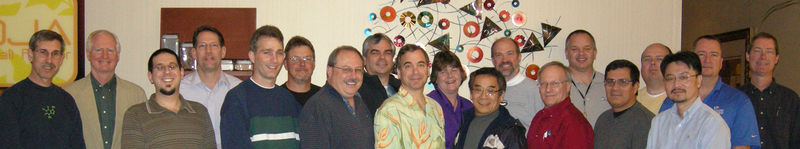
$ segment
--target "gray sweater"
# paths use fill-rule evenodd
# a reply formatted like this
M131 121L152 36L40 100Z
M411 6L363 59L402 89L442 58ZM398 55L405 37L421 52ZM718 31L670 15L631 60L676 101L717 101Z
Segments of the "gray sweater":
M373 117L369 112L367 106L359 95L354 96L355 116L348 110L348 106L344 101L342 96L329 84L325 84L320 90L309 99L302 109L299 120L300 130L300 140L301 148L329 148L333 149L342 148L374 148Z

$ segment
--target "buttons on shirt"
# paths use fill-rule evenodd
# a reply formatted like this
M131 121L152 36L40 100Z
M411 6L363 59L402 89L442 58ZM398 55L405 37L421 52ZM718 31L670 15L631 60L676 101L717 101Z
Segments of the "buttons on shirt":
M104 129L107 129L107 126L103 126Z
M102 111L103 114L107 113L105 112L107 111Z
M761 98L759 99L763 101L763 98Z
M765 112L760 112L761 115L765 114L763 113Z
M100 96L104 99L105 99L105 96Z
M104 141L104 144L108 144L108 141Z
M763 127L760 127L761 130L763 130Z

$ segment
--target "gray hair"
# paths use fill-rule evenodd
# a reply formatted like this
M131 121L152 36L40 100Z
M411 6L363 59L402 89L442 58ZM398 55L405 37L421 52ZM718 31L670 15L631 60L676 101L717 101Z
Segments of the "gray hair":
M365 58L368 55L369 49L372 45L375 45L380 43L380 41L386 41L390 43L390 46L392 50L392 53L396 53L396 47L392 44L392 40L386 35L382 33L375 33L375 34L368 36L364 41L362 47L362 54Z
M101 29L102 30L97 30L89 34L89 35L87 38L86 43L85 50L91 50L91 48L93 45L93 38L98 35L103 34L111 35L114 38L116 45L115 47L118 52L122 49L119 48L121 48L120 43L116 35L110 31Z
M542 66L537 73L537 74L541 74L546 68L553 66L555 66L559 68L563 69L566 80L564 81L572 81L571 72L570 74L569 68L562 63L558 61L551 61L553 62L549 62Z
M359 55L359 57L361 57L360 53L354 47L347 45L342 45L344 46L340 46L333 50L329 56L327 64L327 66L332 67L336 67L334 66L338 63L337 58L340 55L341 51L351 51ZM362 62L363 63L364 59L360 59Z

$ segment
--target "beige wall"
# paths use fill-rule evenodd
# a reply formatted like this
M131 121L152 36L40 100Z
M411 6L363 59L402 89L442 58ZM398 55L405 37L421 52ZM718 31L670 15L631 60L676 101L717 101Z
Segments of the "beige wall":
M796 57L800 56L800 42L796 42L800 37L800 17L796 16L800 13L800 5L791 6L775 12L761 24L762 16L773 6L785 0L733 0L719 1L703 0L697 1L689 0L685 0L683 4L683 26L681 46L685 50L690 50L694 39L702 35L709 34L715 34L732 31L745 28L752 28L753 34L760 32L768 32L774 35L779 41L780 55L779 62L774 71L774 77L778 83L788 87L796 91L800 91L800 77L797 72L800 65L800 61Z
M297 35L302 35L312 41L317 50L316 69L312 80L314 84L322 85L325 81L325 65L327 56L333 48L342 45L360 46L364 38L363 30L372 25L367 19L367 14L378 11L383 4L391 0L327 1L295 0L291 1L259 0L231 0L225 1L209 0L175 1L149 0L145 1L104 1L88 0L86 4L86 23L85 30L89 32L99 29L107 29L117 34L120 38L122 46L122 56L117 71L118 75L143 87L148 94L155 92L146 77L147 57L159 47L159 32L160 8L165 7L257 7L257 26L271 24L280 28L286 38ZM663 43L671 47L679 47L681 36L681 0L654 0L650 1L634 0L605 1L565 0L555 1L533 0L521 0L522 4L517 10L525 12L529 20L525 27L540 31L540 22L554 23L560 19L557 25L564 30L550 43L557 46L535 54L534 58L523 61L540 65L553 60L566 62L563 50L565 37L570 32L577 29L585 29L593 33L597 39L598 53L595 69L603 71L606 64L616 59L628 59L638 64L641 52L647 45L656 42ZM451 4L459 8L471 1L465 0L452 0ZM286 79L286 72L281 72L277 83L282 84ZM466 85L462 85L461 95L467 95ZM477 66L491 66L491 62L481 62ZM467 61L462 57L462 63Z

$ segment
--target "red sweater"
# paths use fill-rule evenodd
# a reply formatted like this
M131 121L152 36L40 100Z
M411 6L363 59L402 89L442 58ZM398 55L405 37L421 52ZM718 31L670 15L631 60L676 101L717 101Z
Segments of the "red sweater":
M527 135L527 143L529 149L585 149L589 149L593 148L593 130L583 114L571 103L570 98L566 98L566 99L551 107L542 109L534 117Z

